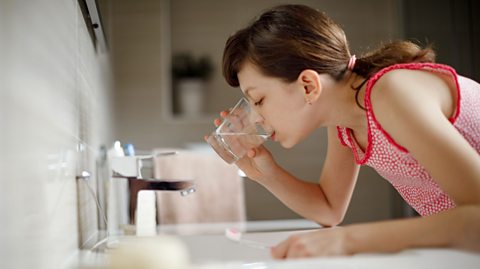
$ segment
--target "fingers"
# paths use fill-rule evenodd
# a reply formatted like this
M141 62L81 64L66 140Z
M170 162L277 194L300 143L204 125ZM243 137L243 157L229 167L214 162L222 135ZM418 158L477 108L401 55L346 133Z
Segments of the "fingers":
M310 257L313 255L309 249L308 244L304 237L300 235L292 235L290 237L271 249L271 254L274 259L301 258Z
M221 124L222 120L223 119L216 118L216 120L215 118L213 122L215 126L216 127L217 127ZM228 116L228 111L222 111L219 113L222 118L224 118L227 114ZM204 137L205 142L206 141L208 141L208 137L210 136L206 135Z
M274 259L281 259L292 258L292 252L293 248L297 243L299 239L298 235L293 235L278 244L278 245L271 248L271 254Z
M221 117L223 118L227 116L229 112L230 111L221 111L220 114Z
M223 112L222 110L219 114L221 118L221 119L218 118L214 119L214 124L217 128L220 125L223 120L223 118L225 118L229 113L229 111L225 110Z
M255 148L252 148L247 151L247 156L250 158L268 157L269 155L269 153L267 149L262 145L259 146Z
M284 241L283 241L276 246L272 247L270 251L271 252L271 256L275 259L285 259L289 245L288 239Z
M254 158L256 155L256 151L255 149L251 149L247 151L247 156L250 158Z
M271 162L272 157L270 152L266 148L264 145L261 145L253 149L252 150L254 151L251 158L255 158L258 162L262 163L266 163Z

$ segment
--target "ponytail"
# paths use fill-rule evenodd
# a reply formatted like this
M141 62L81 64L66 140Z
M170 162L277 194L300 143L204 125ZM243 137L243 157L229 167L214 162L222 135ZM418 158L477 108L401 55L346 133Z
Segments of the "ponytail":
M384 68L395 64L417 62L435 62L435 53L431 47L429 46L422 48L416 44L410 41L397 41L385 45L377 50L368 53L357 59L353 68L352 71L357 74L368 79L374 74Z

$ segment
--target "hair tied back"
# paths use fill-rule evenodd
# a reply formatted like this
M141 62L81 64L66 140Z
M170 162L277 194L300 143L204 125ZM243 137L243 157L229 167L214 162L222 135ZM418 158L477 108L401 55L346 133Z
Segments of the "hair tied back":
M352 55L349 60L347 67L348 70L352 71L355 65L356 59L356 55Z

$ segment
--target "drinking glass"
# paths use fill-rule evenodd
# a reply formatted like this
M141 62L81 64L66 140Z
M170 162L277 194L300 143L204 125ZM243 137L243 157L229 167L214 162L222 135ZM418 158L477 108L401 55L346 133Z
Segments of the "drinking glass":
M259 146L263 143L270 137L271 133L264 129L264 126L260 122L260 117L256 111L252 109L248 101L244 98L241 98L216 129L207 137L207 142L223 160L230 164L234 163L238 160L245 156L248 150Z

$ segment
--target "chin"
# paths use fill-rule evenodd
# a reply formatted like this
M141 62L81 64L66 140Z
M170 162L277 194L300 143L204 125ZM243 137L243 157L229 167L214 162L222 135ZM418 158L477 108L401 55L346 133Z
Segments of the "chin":
M292 141L284 141L280 142L280 144L283 148L288 149L293 148L296 144L297 143L292 143Z

